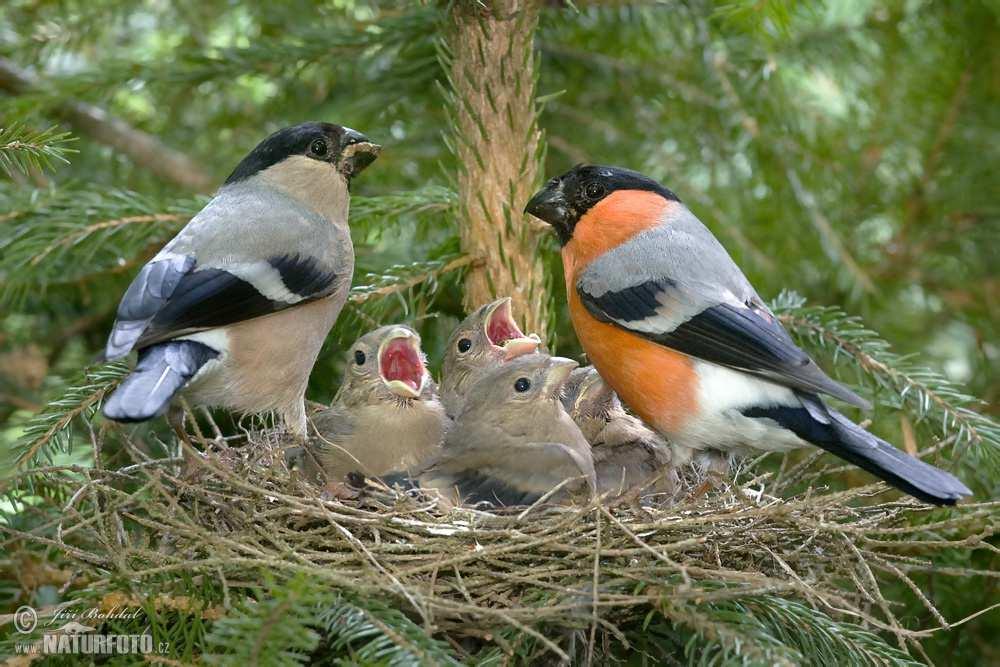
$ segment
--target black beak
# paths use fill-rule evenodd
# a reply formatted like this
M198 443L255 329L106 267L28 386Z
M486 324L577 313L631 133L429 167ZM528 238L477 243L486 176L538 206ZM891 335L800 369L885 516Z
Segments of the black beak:
M546 186L535 194L526 205L525 212L532 215L553 226L563 243L567 243L571 236L573 224L573 214L562 190L562 182Z
M374 143L365 135L349 128L344 128L343 136L341 140L341 171L349 178L361 172L377 158L381 150L381 146Z

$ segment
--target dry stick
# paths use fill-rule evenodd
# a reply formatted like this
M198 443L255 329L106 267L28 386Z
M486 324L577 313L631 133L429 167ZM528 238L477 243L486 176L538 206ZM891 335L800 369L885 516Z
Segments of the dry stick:
M758 559L741 551L741 536L749 529L793 570L829 564L821 554L830 552L832 540L864 539L864 533L896 520L908 506L903 503L888 503L869 508L844 508L842 501L856 496L839 494L763 507L740 507L736 497L706 506L676 508L684 515L662 514L653 521L625 525L626 544L642 544L637 548L621 549L623 539L598 527L594 507L568 512L539 508L529 524L515 518L458 510L439 517L431 505L417 506L393 495L388 506L376 512L328 503L317 503L285 493L281 478L241 477L217 460L203 462L215 475L197 487L164 473L162 478L176 485L176 492L160 487L166 509L159 513L159 498L148 523L168 532L176 524L184 528L183 544L216 546L212 556L185 563L165 563L165 556L133 548L127 553L160 562L155 566L130 573L141 578L158 569L169 568L210 573L265 567L292 572L306 572L325 581L352 581L347 573L366 578L374 571L371 562L344 540L324 540L320 527L300 532L284 525L294 517L326 520L324 512L334 513L343 527L376 525L416 545L409 553L390 543L369 545L372 556L386 563L407 563L401 571L429 574L446 592L463 590L465 604L428 594L427 607L442 616L439 626L459 632L471 625L495 622L535 625L542 620L575 617L581 608L577 601L540 607L518 606L514 601L520 589L549 590L579 597L579 576L589 576L596 592L593 571L595 559L610 559L600 571L607 588L632 579L649 585L684 568L701 577L733 583L724 591L677 590L678 599L722 599L758 592L801 592L801 582L786 582L756 571ZM683 558L698 560L698 555L684 552L704 542L708 529L723 555L718 570L669 562L670 568L648 567L637 573L635 568L614 561L644 554L680 551ZM247 531L228 533L231 544L221 543L206 519L169 509L182 495L224 510L221 520L244 522ZM594 610L627 609L656 602L653 588L645 597L608 593L591 600L591 619L615 632ZM463 576L454 564L456 589L437 578L448 562L441 554L455 553L454 545L471 546L471 539L486 545L460 561L467 574ZM381 573L372 581L364 578L348 588L396 596L399 591L384 583ZM884 625L845 600L843 612L913 638L923 635ZM457 540L424 534L437 526L458 529ZM788 543L816 543L816 552L800 548L790 554L773 545ZM602 530L597 549L575 547L594 530ZM122 499L119 490L93 483L89 491ZM231 557L237 543L262 555L257 558ZM969 521L988 511L984 506L946 523ZM264 527L278 536L262 545L256 537ZM832 601L840 595L822 587L813 594ZM293 547L301 557L289 564L283 554ZM832 572L854 573L834 559ZM508 533L511 529L519 535L512 550ZM230 518L230 509L248 508ZM335 568L324 567L325 562L343 563ZM859 596L867 594L866 586L858 585ZM898 530L919 533L920 526ZM333 548L330 559L320 550ZM647 540L670 542L649 546ZM932 548L953 546L947 541ZM486 605L507 606L499 611ZM114 479L108 472L101 480Z
M867 576L877 603L891 625L890 629L896 637L901 649L905 651L906 641L908 639L899 623L881 592L877 579L863 556L851 540L844 534L843 539L846 543L851 551L855 554L857 562Z
M897 567L884 559L879 558L875 561L878 566L893 573L910 588L926 608L931 613L944 629L950 629L948 622L938 610L925 595L908 576Z
M392 587L396 589L411 605L420 615L425 625L430 625L429 617L426 609L423 604L418 604L417 600L410 594L397 577L387 570L364 545L361 541L348 530L333 518L331 513L330 523L347 538L349 544L366 558L381 572L392 582Z
M518 521L524 520L531 512L542 505L564 487L581 478L567 478L562 481L540 497L540 498L530 505L517 516Z
M602 507L602 511L614 524L634 541L639 546L644 550L649 552L656 558L664 562L674 570L679 572L686 585L691 586L691 581L686 567L673 561L662 553L654 549L641 539L606 509Z
M595 518L595 545L593 561L592 594L592 619L588 644L587 665L593 665L594 647L596 640L596 632L598 623L599 587L601 543L601 514L599 510L595 510L594 514Z

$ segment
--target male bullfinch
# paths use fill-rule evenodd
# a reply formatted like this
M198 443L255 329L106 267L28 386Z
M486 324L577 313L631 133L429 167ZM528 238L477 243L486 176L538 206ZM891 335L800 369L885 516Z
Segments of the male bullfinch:
M528 354L496 367L484 374L472 386L454 425L446 436L443 451L412 479L422 488L437 490L450 505L485 503L502 506L522 505L534 503L565 481L571 480L549 498L553 503L589 498L595 490L595 472L589 444L560 402L562 387L577 363L572 360L540 354Z
M540 338L535 334L525 335L516 324L512 315L510 297L505 297L478 308L459 324L446 344L442 366L441 398L450 416L457 415L470 387L481 375L505 362L522 355L536 352L540 345Z
M381 327L360 337L347 351L343 381L330 407L311 415L312 429L302 457L302 468L309 481L339 485L351 471L377 477L388 472L413 470L439 452L446 431L450 423L437 396L435 384L427 369L418 334L402 324Z
M657 494L672 495L677 487L679 480L671 449L665 440L646 426L636 417L626 412L614 390L604 381L593 366L574 369L565 385L562 398L563 405L592 447L598 494L618 497L630 492L637 492L641 495Z
M926 502L948 506L972 492L955 477L902 452L858 426L822 402L822 393L866 409L869 403L828 377L792 340L715 237L668 189L640 173L615 167L583 165L549 181L530 201L525 210L553 226L561 243L570 314L577 336L592 363L631 410L677 445L741 454L757 451L784 451L811 443L870 472L895 487Z
M121 422L145 421L166 411L180 391L194 405L217 406L249 413L275 411L297 438L306 436L304 397L307 381L318 354L348 295L354 270L354 253L348 226L349 181L375 159L381 149L361 133L330 123L310 122L281 130L268 137L244 158L206 206L142 269L124 294L106 348L106 359L119 359L137 349L139 363L102 406L106 417Z

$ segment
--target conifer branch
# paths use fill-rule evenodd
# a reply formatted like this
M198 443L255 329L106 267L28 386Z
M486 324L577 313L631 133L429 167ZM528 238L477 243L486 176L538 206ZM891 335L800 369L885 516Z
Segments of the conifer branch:
M56 190L18 193L12 203L18 214L7 225L8 233L0 243L0 303L18 307L27 296L42 293L49 287L70 284L75 285L91 276L129 270L174 234L204 204L204 199L168 199L146 196L132 191L66 184Z
M168 239L204 205L204 198L166 200L128 191L88 187L78 188L68 184L56 192L17 194L13 205L20 209L9 213L9 234L0 243L0 304L18 305L27 295L52 286L77 283L96 275L131 271ZM446 188L431 186L422 189L374 197L356 197L352 199L351 226L356 240L376 239L409 217L427 226L443 218L450 218L455 205L455 194Z
M57 399L49 402L43 410L31 419L24 429L23 434L12 449L14 467L23 467L36 464L42 460L51 462L55 452L67 452L72 446L72 423L79 417L91 419L107 394L114 389L127 371L127 365L119 362L85 373L82 379L73 384Z
M971 408L978 403L976 399L962 392L951 382L938 373L917 364L891 351L889 343L864 326L859 318L847 315L835 307L806 307L802 298L792 292L785 292L774 301L775 312L790 332L809 343L832 352L834 362L850 361L863 375L887 391L887 399L912 413L918 421L926 421L944 438L954 435L956 452L970 456L973 463L987 466L989 470L1000 471L1000 424Z
M75 140L68 132L60 132L55 126L44 130L33 130L24 125L15 123L5 127L0 127L0 168L12 176L17 172L28 174L31 170L51 169L55 162L68 163L67 155L76 151L67 146Z
M681 626L688 626L697 634L682 647L686 656L704 663L740 663L750 658L753 663L795 665L809 664L866 665L892 665L898 667L916 667L920 664L903 651L888 644L885 640L853 623L838 621L823 613L799 602L772 595L750 596L736 600L702 604L679 614ZM665 613L669 617L676 613L667 606Z
M410 665L414 664L459 666L458 662L447 645L431 636L399 610L377 599L350 598L341 595L327 607L321 610L318 619L323 626L330 649L338 653L348 653L357 663L366 664Z
M299 576L283 581L279 585L272 579L257 599L250 597L243 600L236 611L215 622L205 639L206 649L213 663L233 666L258 665L298 666L319 645L320 635L314 628L316 609L333 595L315 581Z
M422 283L436 280L445 274L471 266L475 266L479 260L469 256L459 256L449 259L442 259L395 266L377 274L369 274L363 279L367 284L358 285L351 289L350 302L360 304L374 298L379 298L401 293Z
M81 134L85 134L95 141L112 147L127 156L136 164L169 181L193 191L206 191L212 187L215 179L200 165L188 156L163 144L159 139L130 125L123 120L94 105L68 98L55 110L55 114L72 126ZM31 73L5 58L0 58L0 89L12 95L27 93L43 88L47 85Z
M201 83L258 74L276 79L289 74L300 76L307 66L321 64L325 67L358 67L358 58L386 58L407 47L432 38L440 18L440 10L433 6L410 7L405 11L386 13L371 21L344 18L340 20L319 22L312 20L296 22L273 36L260 36L246 46L219 47L212 45L202 49L180 49L170 58L157 57L137 62L136 58L105 58L86 70L52 80L54 91L42 91L51 99L57 100L68 95L85 96L89 91L111 88L137 81L144 81L152 85L190 88ZM387 95L398 96L397 89L385 91Z

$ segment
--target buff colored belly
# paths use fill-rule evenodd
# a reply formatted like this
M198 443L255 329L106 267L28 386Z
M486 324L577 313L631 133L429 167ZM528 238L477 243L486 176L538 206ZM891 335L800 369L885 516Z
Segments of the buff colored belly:
M682 432L685 426L698 412L697 391L697 379L691 358L594 318L585 309L574 289L568 289L571 319L578 337L590 361L628 407L642 419L668 436Z

